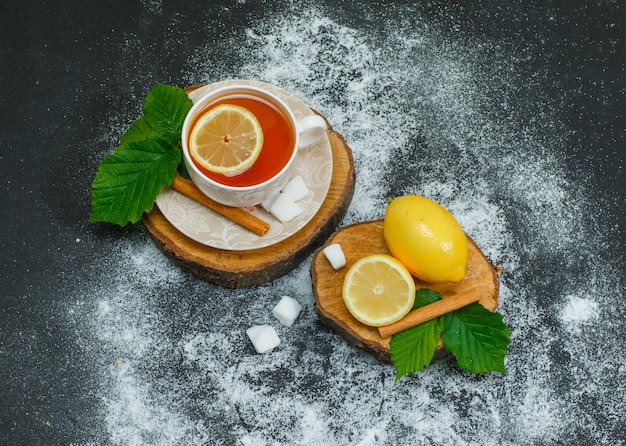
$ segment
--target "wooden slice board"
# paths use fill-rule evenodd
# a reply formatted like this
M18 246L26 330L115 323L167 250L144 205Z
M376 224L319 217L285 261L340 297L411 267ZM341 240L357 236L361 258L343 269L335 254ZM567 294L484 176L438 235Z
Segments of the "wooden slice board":
M383 362L390 362L389 351L391 336L381 337L377 328L364 325L352 316L343 302L342 289L344 278L349 268L359 259L367 255L381 253L390 254L383 236L383 219L346 226L335 233L327 240L325 245L316 252L312 260L311 274L315 298L315 308L322 322L352 345L359 347L370 353ZM468 237L469 253L465 278L461 282L451 283L431 284L415 279L417 289L427 288L440 292L444 299L479 286L485 287L479 301L483 306L491 311L495 311L498 303L498 295L499 279L495 269L477 246L472 239ZM340 244L346 258L347 265L338 270L334 270L322 252L324 247L335 243ZM441 342L433 360L439 359L447 355Z
M149 213L145 214L142 220L157 247L176 265L200 279L229 288L240 288L263 284L289 272L305 259L329 237L342 220L353 196L355 180L355 174L352 152L342 136L331 128L327 121L327 134L331 145L333 168L331 181L328 193L319 210L305 226L289 238L270 246L253 250L230 251L210 247L195 241L182 233L171 224L156 206Z

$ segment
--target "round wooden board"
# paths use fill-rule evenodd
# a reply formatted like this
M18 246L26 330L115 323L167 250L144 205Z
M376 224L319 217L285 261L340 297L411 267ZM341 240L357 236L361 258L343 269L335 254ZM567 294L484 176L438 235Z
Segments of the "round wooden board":
M311 274L315 298L315 308L322 322L352 345L359 347L370 353L383 362L390 362L389 351L391 337L384 338L380 336L377 328L364 325L352 316L343 302L342 288L345 275L350 267L359 259L367 255L381 253L390 254L383 236L383 219L369 222L358 223L342 228L331 236L323 247L314 254L311 267ZM487 291L478 302L491 311L495 311L498 303L498 294L499 278L494 268L472 239L468 237L469 253L465 278L461 282L432 284L415 279L417 289L427 288L440 292L444 299L479 285L484 286ZM334 270L322 252L324 247L335 243L339 243L346 258L347 265L338 270ZM441 343L432 361L448 355Z
M353 196L355 180L355 174L352 152L342 136L331 128L327 121L327 133L332 151L333 167L331 182L328 193L321 207L308 224L289 238L270 246L253 250L231 251L213 248L195 241L183 234L170 223L156 206L148 213L144 215L142 220L157 247L176 265L200 279L229 288L240 288L263 284L289 272L305 259L329 237L342 220Z

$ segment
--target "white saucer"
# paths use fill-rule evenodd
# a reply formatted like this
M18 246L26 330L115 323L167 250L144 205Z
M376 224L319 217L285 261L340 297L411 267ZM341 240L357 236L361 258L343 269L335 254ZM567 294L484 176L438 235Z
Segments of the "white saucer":
M156 204L168 221L177 229L190 238L209 247L227 250L246 250L262 248L275 244L293 235L310 221L322 205L328 192L332 177L332 151L329 139L325 135L320 141L299 151L295 161L294 176L301 175L310 191L308 195L297 203L304 211L291 222L282 223L258 206L247 209L270 224L270 230L263 236L258 236L206 207L167 187L157 196ZM266 89L281 97L293 111L297 120L313 114L311 110L297 98L281 88L260 81L240 80L230 80L211 84L190 92L189 96L193 101L208 91L234 83L244 83Z

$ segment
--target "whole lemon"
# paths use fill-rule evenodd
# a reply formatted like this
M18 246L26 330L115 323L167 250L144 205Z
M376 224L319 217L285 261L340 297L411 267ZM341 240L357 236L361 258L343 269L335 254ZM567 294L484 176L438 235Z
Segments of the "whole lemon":
M459 223L449 211L437 203L423 196L408 195L394 198L386 209L383 227L384 237L391 254L408 268L413 276L430 283L455 282L462 280L465 275L468 253L467 238Z

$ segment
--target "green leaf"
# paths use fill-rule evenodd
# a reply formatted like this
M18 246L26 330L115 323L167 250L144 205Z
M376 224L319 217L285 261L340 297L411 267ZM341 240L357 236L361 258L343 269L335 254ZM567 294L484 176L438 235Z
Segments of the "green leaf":
M443 328L443 322L441 316L430 321L426 322L393 335L390 344L390 356L396 370L395 382L403 376L407 374L418 372L431 363L435 351L439 342Z
M167 141L174 145L178 144L181 138L182 127L186 116L192 106L192 102L184 90L176 86L161 84L157 84L147 95L144 101L144 114L148 124L162 137Z
M178 171L177 171L180 176L186 179L191 180L186 164L183 162L181 162L178 167Z
M159 135L152 127L148 122L145 116L143 116L133 123L127 131L121 138L121 143L124 143L134 141L138 142L143 141L147 139L152 138L159 136Z
M416 291L416 295L414 304L412 309L417 309L424 306L442 299L442 297L440 293L436 291L429 289L425 288L421 288Z
M396 381L400 379L404 375L417 372L430 364L440 339L443 328L442 318L440 317L433 320L426 322L393 335L390 344L390 351L391 359L396 369ZM435 291L428 289L422 288L417 290L413 310L434 302L442 298L441 294Z
M108 222L124 226L128 223L135 223L140 219L143 213L151 210L163 186L171 184L182 156L180 150L161 138L151 138L141 142L132 141L121 144L116 150L102 161L92 185L92 211L89 222Z
M443 316L444 325L443 334L443 342L446 349L454 355L460 368L465 371L469 371L475 374L496 371L505 373L504 359L509 342L510 332L508 328L503 322L503 315L491 312L478 303L475 303Z

